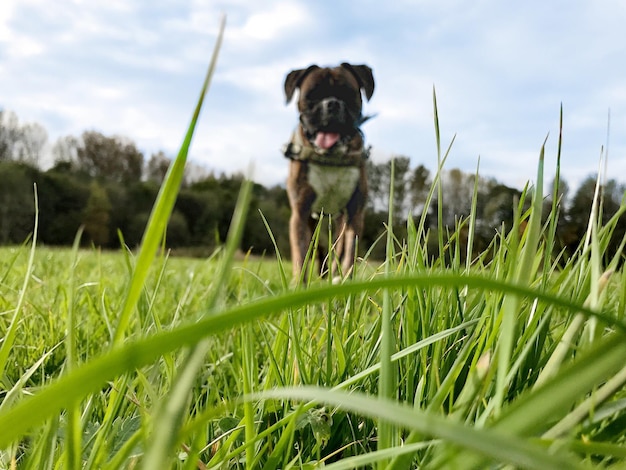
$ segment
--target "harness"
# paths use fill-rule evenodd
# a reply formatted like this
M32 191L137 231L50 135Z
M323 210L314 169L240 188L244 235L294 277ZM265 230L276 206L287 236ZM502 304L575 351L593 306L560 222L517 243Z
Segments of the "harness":
M318 218L321 213L335 215L343 211L353 194L359 179L362 165L369 158L371 147L363 146L363 135L360 129L360 125L372 116L359 116L355 123L354 128L360 135L361 139L355 139L353 134L345 137L329 149L318 149L302 136L301 129L297 128L293 133L290 141L283 146L282 151L285 157L297 161L308 162L308 167L307 181L315 191L316 196L311 208L311 217ZM359 145L355 146L355 140L359 141Z
M303 139L300 130L296 129L292 134L291 138L282 148L283 155L287 158L293 160L308 162L324 166L339 167L359 167L363 162L369 158L371 150L371 146L366 147L362 144L357 148L350 148L350 142L351 138L343 139L329 149L318 149ZM355 124L355 129L363 136L359 126L373 116L361 116Z

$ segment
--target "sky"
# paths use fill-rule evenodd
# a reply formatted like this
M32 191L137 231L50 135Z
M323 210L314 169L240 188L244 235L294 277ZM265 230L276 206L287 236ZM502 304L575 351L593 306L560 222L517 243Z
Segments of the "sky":
M443 151L454 140L445 167L475 173L480 161L480 174L518 188L535 179L541 146L546 141L546 184L555 173L560 110L563 106L562 177L573 187L600 168L601 156L607 157L608 177L626 181L626 1L528 0L524 2L441 0L326 0L315 2L308 0L55 0L53 8L49 0L0 0L0 109L14 111L22 123L37 122L47 130L50 144L67 135L79 136L85 130L128 137L148 156L161 150L173 158L183 141L215 43L221 14L226 14L226 31L216 70L189 154L190 161L218 173L248 172L252 165L253 179L265 185L284 184L288 162L279 151L297 123L296 104L284 105L283 80L288 71L310 65L363 64L373 68L376 86L373 98L364 105L364 113L377 115L362 126L376 163L397 155L409 156L413 167L421 164L433 171L437 165L433 99L435 90Z

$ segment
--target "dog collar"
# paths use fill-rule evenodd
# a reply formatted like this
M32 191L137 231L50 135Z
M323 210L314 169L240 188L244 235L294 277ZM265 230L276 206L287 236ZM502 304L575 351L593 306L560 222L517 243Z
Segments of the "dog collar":
M282 151L285 157L293 160L309 162L324 166L347 167L353 166L360 167L363 162L369 158L371 146L352 149L345 143L339 143L328 150L316 149L307 142L303 141L301 133L298 130L294 131L290 140L283 146ZM357 129L360 133L360 129Z

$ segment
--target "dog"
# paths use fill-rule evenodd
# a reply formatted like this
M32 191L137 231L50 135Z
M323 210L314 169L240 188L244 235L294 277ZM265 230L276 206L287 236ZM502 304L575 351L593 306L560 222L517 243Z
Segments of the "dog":
M283 149L284 155L290 159L287 181L287 192L291 210L289 233L294 278L306 277L305 260L317 222L321 214L331 216L337 233L334 245L337 256L330 264L322 250L318 250L320 275L326 274L329 264L334 282L352 274L355 259L357 238L362 235L367 191L366 161L369 155L360 126L369 118L362 115L363 94L368 101L373 95L375 84L370 66L343 63L335 67L323 67L312 65L304 69L293 70L286 75L284 86L286 104L290 103L296 91L300 90L297 105L299 113L299 122L290 140Z

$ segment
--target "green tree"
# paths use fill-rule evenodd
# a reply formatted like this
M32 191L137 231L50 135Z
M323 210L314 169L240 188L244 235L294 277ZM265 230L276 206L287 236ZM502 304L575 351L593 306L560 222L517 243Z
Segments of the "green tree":
M152 155L146 166L145 175L146 179L160 185L163 181L170 165L171 161L165 154L163 151L159 151L159 152Z
M572 198L567 210L567 219L565 225L563 237L566 245L572 251L576 249L585 236L589 223L597 181L596 175L591 175L584 180ZM599 203L598 212L601 224L606 224L615 214L620 206L626 187L612 178L599 187ZM626 221L623 216L618 222L615 230L612 235L607 252L609 257L615 254L626 231Z
M578 245L583 238L588 226L590 216L593 205L594 194L597 180L595 176L588 176L581 184L572 198L567 210L566 235L565 234L566 242L570 249L575 250Z
M409 198L411 209L411 211L422 209L425 203L432 183L430 179L430 171L421 164L412 171L409 183Z
M471 205L474 188L474 182L475 176L471 174L466 174L456 168L443 172L441 179L443 187L442 193L443 199L443 227L454 227L456 222L461 218L469 216L471 209Z
M394 214L397 220L406 219L407 215L407 207L411 176L410 169L410 158L405 156L394 156L394 202Z
M368 205L370 209L377 210L387 209L389 204L389 198L391 182L391 159L377 164L368 159L367 163L368 183ZM394 207L394 214L398 217L404 218L406 215L407 204L410 203L411 180L414 175L410 171L410 158L405 156L398 155L391 158L395 160L394 165L394 199L393 203Z
M90 192L84 212L83 217L83 222L85 234L94 245L99 246L106 246L109 241L109 229L111 204L104 188L95 180L90 183Z
M285 189L277 186L268 189L260 185L256 184L253 191L253 199L243 235L242 244L242 250L251 250L254 254L271 253L275 251L272 240L263 220L264 217L274 237L280 253L284 256L288 256L290 250L288 232L285 228L289 225L290 211Z
M480 214L479 224L485 237L491 238L497 229L503 225L507 228L512 226L514 214L514 209L516 202L520 196L520 191L497 182L494 180L489 183L488 190L484 198L484 202Z
M69 170L74 170L78 160L78 153L79 143L77 138L73 136L64 136L58 138L52 147L52 154L55 167L63 167Z
M370 159L366 163L366 168L368 179L368 199L367 204L369 210L380 210L388 206L388 202L389 176L387 172L388 167L385 163L377 164Z
M167 227L166 245L170 248L177 248L189 246L190 240L190 235L186 219L178 210L174 210L170 217Z
M76 151L77 169L92 177L107 179L127 184L133 182L139 181L142 175L143 165L143 155L130 140L119 137L107 137L96 131L85 131L82 135L81 141Z
M85 206L90 194L89 184L70 172L64 171L68 168L56 166L41 175L38 185L40 212L39 218L40 224L40 239L45 243L52 245L71 245L76 234L82 222Z
M190 243L195 246L202 245L212 247L215 245L216 236L221 209L221 202L218 190L214 189L182 189L176 203L176 210L185 218L190 234Z
M32 233L34 226L34 183L37 173L36 169L20 163L8 162L0 162L0 218L0 243L4 244L11 243L21 243Z
M132 249L138 246L141 242L144 231L150 215L148 211L134 214L127 227L122 231L125 244Z

